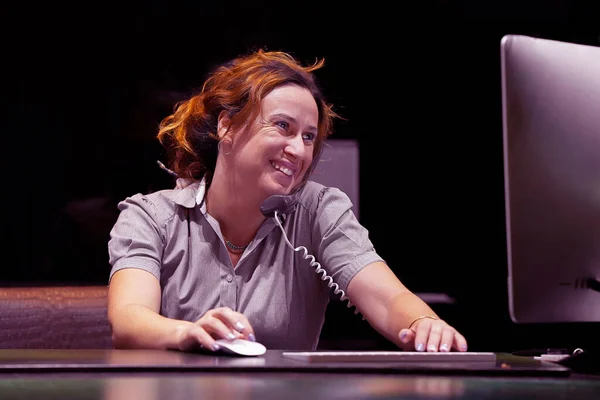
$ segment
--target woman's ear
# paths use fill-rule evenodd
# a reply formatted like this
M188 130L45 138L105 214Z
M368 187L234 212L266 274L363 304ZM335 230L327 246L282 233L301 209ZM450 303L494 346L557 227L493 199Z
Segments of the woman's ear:
M228 132L230 127L230 121L231 123L230 117L227 111L226 110L222 110L219 115L218 120L217 130L217 134L219 138L223 138Z

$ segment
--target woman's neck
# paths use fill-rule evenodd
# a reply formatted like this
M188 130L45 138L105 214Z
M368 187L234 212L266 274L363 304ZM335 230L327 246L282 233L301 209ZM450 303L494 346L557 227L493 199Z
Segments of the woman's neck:
M263 222L265 218L260 211L260 202L255 200L248 196L242 194L227 184L220 185L213 180L206 195L206 208L208 213L218 221L222 233L225 239L234 244L240 246L244 246L250 243Z

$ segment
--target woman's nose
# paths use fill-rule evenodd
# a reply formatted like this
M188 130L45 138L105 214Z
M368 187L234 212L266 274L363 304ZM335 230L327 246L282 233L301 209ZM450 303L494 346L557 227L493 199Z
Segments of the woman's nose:
M289 137L285 150L288 154L292 155L298 158L304 154L305 148L304 142L301 135L295 135Z

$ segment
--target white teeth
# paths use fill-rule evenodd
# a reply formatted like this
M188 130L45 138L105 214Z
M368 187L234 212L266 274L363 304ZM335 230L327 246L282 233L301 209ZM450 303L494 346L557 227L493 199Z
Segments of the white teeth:
M282 167L280 167L279 170L285 174L289 176L292 176L293 175L292 171L286 168Z
M292 175L293 177L293 171L287 168L276 164L272 162L273 163L271 163L273 167L282 172L286 175L291 177Z

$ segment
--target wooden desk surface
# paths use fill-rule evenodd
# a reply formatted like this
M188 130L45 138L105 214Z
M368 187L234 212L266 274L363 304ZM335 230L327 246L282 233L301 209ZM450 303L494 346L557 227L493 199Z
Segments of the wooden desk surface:
M482 362L448 365L439 362L429 363L418 362L313 364L284 358L281 351L269 350L264 356L244 358L164 351L112 350L0 350L0 399L84 399L121 400L143 399L156 400L187 400L199 398L224 400L269 399L384 399L410 397L430 398L441 397L462 399L475 398L511 399L516 398L570 399L597 399L600 392L600 377L575 376L566 369L553 363L540 362L529 358L500 354L493 364Z
M290 373L274 374L270 373L262 374L186 373L180 374L153 372L155 373L89 374L66 375L58 377L46 374L39 376L33 375L0 377L0 397L4 400L34 400L38 399L85 400L185 400L206 399L229 400L264 400L268 399L287 400L386 399L409 398L501 399L588 400L597 400L600 392L600 380L576 380L569 378L434 376L412 375L316 374Z
M508 354L498 353L495 361L442 361L424 362L420 361L334 362L318 362L312 363L283 357L281 350L268 350L263 356L253 357L241 357L210 353L188 353L176 351L142 350L96 350L6 349L0 350L0 373L15 372L42 372L47 370L51 372L122 371L161 371L182 370L212 372L237 371L250 372L344 372L409 374L420 373L454 375L474 375L567 376L571 373L568 368L549 362L538 361L528 357L519 357Z

